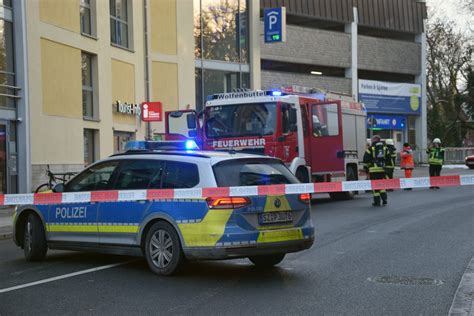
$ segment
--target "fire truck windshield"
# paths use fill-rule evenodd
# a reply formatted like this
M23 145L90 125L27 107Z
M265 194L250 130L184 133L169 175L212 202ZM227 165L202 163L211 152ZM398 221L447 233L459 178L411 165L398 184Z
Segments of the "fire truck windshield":
M276 103L252 103L250 104L232 104L220 106L211 106L206 109L205 120L205 125L206 135L208 138L229 137L256 136L270 135L274 133L276 128Z

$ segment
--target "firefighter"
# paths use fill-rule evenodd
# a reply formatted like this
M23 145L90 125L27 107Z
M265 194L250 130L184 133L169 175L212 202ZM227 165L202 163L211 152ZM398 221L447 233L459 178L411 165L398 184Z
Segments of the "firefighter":
M405 174L405 178L411 178L412 176L412 172L414 168L414 165L413 152L409 143L404 143L403 148L400 154L401 162L400 160L400 165L401 169L403 169ZM403 190L413 190L410 188L406 188Z
M386 176L387 179L393 179L393 175L394 171L396 158L397 156L396 149L394 145L393 139L386 139L385 143L390 155L390 159L387 163L385 168Z
M367 164L369 169L369 178L372 180L376 180L385 179L385 168L388 162L391 158L390 153L388 149L381 141L380 136L374 135L371 140L372 142L371 146L368 148L364 155L363 162ZM387 205L387 194L385 190L373 190L373 206L381 206L381 201L384 206Z
M428 148L426 152L429 156L429 171L430 177L436 176L440 176L440 175L444 161L444 157L445 149L441 147L441 141L438 137L432 140L432 145ZM439 187L430 187L430 189L439 189Z

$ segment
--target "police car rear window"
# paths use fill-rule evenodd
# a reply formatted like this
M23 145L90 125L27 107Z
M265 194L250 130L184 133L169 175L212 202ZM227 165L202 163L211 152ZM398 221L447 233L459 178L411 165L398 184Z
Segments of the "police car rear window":
M224 161L215 165L213 168L218 187L237 186L265 185L278 184L285 184L300 183L297 179L282 162L272 159L240 159L236 160Z

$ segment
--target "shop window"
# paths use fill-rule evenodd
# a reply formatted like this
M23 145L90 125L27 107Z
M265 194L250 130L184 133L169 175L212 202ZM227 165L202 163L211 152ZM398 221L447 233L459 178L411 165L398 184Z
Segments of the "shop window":
M130 42L131 29L130 31L131 24L130 13L131 9L130 4L128 0L110 0L110 16L111 38L111 43L121 47L127 48L131 48Z
M86 53L81 53L82 87L82 97L83 113L83 117L86 118L93 119L97 117L95 107L95 92L94 86L95 82L94 77L94 67L95 63L94 56Z
M80 0L80 20L81 34L85 35L94 36L95 36L95 12L94 10L95 0Z
M114 153L116 154L124 151L125 145L128 141L135 140L135 133L127 132L122 132L114 131L114 136L113 134L114 140Z
M93 129L84 129L83 138L84 136L84 165L88 165L96 161L98 157L98 131Z

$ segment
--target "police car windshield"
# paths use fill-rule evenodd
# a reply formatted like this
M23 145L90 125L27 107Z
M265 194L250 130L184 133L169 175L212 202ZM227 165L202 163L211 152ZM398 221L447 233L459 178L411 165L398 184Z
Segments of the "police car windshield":
M226 137L257 136L270 135L275 132L276 124L276 103L253 103L249 104L240 104L220 106L211 106L206 109L205 126L206 134L207 138Z
M213 168L218 187L237 186L268 185L275 184L287 184L300 183L297 179L280 160L273 159L240 159L236 160L224 161L216 164Z

